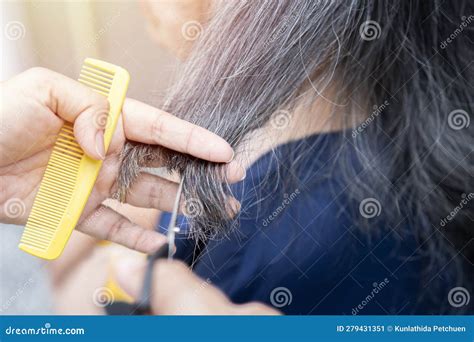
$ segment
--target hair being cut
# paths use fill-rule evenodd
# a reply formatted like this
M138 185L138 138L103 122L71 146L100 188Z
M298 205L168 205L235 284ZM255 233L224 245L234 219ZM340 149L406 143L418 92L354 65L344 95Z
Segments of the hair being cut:
M357 147L358 159L371 180L368 185L342 156L338 161L351 185L348 191L355 200L371 197L387 200L390 205L384 212L395 217L403 209L410 213L408 219L422 241L430 240L424 247L435 256L449 258L451 251L473 251L473 232L468 213L472 213L472 202L454 216L443 233L439 232L439 222L459 204L463 197L472 192L472 159L473 131L468 127L453 127L453 116L469 122L473 108L474 12L474 3L470 1L352 0L314 1L273 0L269 1L223 1L216 4L214 14L181 70L182 76L170 93L163 109L216 133L237 149L253 131L265 126L277 109L294 108L301 94L317 99L329 87L335 90L332 98L338 111L345 113L342 134ZM122 192L129 188L138 174L140 168L159 156L170 170L178 172L184 180L184 199L198 199L202 205L202 214L189 219L190 230L200 239L212 238L228 231L232 224L226 199L231 191L222 173L222 166L181 154L169 153L165 149L129 142L124 149L119 184ZM361 133L354 136L351 130L377 106L389 103ZM381 138L394 145L393 154L380 166L375 158ZM312 158L311 153L297 155L297 159ZM445 41L461 28L461 32L447 42Z

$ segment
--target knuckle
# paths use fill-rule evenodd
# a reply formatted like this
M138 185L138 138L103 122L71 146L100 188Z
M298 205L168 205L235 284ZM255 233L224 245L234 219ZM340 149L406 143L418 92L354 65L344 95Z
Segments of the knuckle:
M35 80L45 80L51 77L52 72L48 69L41 67L33 67L29 69L24 73Z
M159 188L154 184L150 184L149 191L150 191L149 196L149 203L148 203L151 208L160 208L161 206L161 198L162 194Z
M193 138L196 132L196 126L192 125L188 135L187 136L186 140L185 151L183 152L190 154L191 149L192 145Z
M160 138L163 134L164 132L164 120L162 120L162 116L158 113L156 113L155 117L151 126L151 135L152 141L156 144L158 143Z
M106 235L105 239L110 241L114 240L114 239L118 234L126 220L124 219L120 219L116 221L111 225L110 225L106 233Z
M88 129L87 120L86 118L80 117L74 122L73 131L76 139L79 143L83 143L88 141L88 135L90 134L91 130Z
M137 233L135 238L133 242L132 243L132 247L130 247L134 250L141 250L146 244L148 242L147 235L148 232L144 229L140 229Z

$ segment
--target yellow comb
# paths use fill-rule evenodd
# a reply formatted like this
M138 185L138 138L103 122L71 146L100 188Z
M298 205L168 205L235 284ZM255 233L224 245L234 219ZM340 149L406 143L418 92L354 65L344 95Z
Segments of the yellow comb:
M35 256L47 259L55 259L61 254L82 213L95 182L103 161L92 159L85 154L74 138L72 123L65 123L60 131L49 160L24 231L20 241L19 248ZM107 151L119 117L126 94L130 77L126 70L117 66L99 60L87 58L84 63L79 79L80 82L97 92L107 97L109 102L109 110L104 137L105 150Z

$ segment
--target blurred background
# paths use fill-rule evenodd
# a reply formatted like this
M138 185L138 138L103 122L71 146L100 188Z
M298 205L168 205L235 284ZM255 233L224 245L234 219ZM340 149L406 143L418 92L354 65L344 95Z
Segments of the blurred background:
M176 74L179 56L183 57L193 37L183 37L182 24L194 19L207 1L187 0L175 1L165 0L144 2L126 1L67 1L1 2L2 24L1 47L1 80L4 81L31 67L40 66L54 70L75 79L78 75L84 58L94 57L122 66L131 73L131 82L127 96L158 106ZM101 314L105 303L119 299L106 285L111 273L110 266L116 259L134 253L120 247L97 241L76 231L64 254L56 261L48 263L20 251L17 246L24 227L0 225L0 314ZM158 215L157 211L120 206L119 210L135 222L151 229L155 223Z

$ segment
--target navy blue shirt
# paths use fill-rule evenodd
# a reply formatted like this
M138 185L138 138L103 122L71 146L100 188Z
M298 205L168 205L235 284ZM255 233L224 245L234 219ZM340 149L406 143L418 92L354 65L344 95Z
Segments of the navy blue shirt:
M365 214L370 223L370 216L375 215L371 229L375 234L365 232L358 226L361 204L350 199L348 195L348 181L342 176L343 168L337 166L338 155L335 149L344 139L340 133L315 135L282 145L258 159L247 171L247 178L233 188L234 195L241 201L242 206L238 228L222 239L209 241L200 249L186 235L186 219L181 216L178 221L184 233L178 235L176 258L184 260L193 267L195 273L218 287L236 303L259 301L272 305L286 314L394 314L431 313L430 304L435 297L435 307L447 303L447 290L439 290L437 273L421 276L426 268L425 260L417 254L419 247L416 238L409 233L401 235L400 231L412 231L401 215L400 222L383 222L384 202L379 198ZM171 215L164 213L159 223L159 229L164 233ZM296 156L303 151L312 156L302 163L288 156Z

